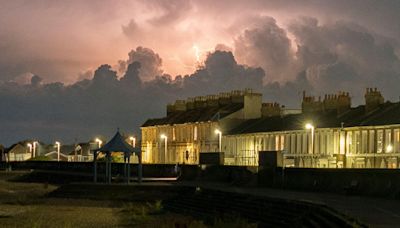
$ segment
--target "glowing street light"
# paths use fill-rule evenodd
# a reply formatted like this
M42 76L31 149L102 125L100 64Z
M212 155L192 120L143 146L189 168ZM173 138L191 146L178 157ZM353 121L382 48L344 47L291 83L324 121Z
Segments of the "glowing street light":
M165 152L164 150L165 156L165 161L166 163L167 153L167 144L168 138L165 134L161 134L160 138L161 136L161 139L165 139Z
M306 129L311 130L311 149L312 159L312 163L314 163L314 143L315 135L314 130L315 132L315 128L311 123L307 123L305 126ZM314 166L314 164L311 165Z
M135 147L136 143L136 138L134 137L130 137L129 139L132 143L132 147Z
M39 142L35 141L33 143L33 157L36 157L36 152L38 143Z
M59 163L60 159L60 142L56 141L55 144L55 145L57 148L57 160Z
M32 158L33 156L32 152L33 148L33 147L31 143L27 143L27 145L29 149L29 153L31 153Z
M386 148L386 152L389 153L390 153L394 150L393 149L392 145L389 144Z
M219 152L223 151L222 150L222 146L221 144L222 138L222 132L218 129L216 129L215 132L215 134L218 134L219 142Z
M98 148L101 148L102 142L103 141L98 138L96 138L95 141L96 142L98 143Z

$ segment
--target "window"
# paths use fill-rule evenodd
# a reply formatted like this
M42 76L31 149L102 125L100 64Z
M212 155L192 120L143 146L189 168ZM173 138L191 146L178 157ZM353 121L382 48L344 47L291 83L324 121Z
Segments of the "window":
M333 153L335 154L339 154L340 143L339 140L339 132L337 131L336 130L333 134L333 144L335 145L333 149Z
M327 155L328 154L333 154L334 152L335 147L337 149L334 145L338 145L336 144L334 144L334 132L333 130L329 130L328 132L327 130L326 137L326 147L325 145L324 149Z
M392 138L392 136L391 129L386 129L385 132L385 146L384 148L386 153L390 152L389 153L393 151ZM390 146L390 150L389 148Z
M370 153L376 153L375 148L375 132L374 130L370 130L369 132L369 136L368 151Z
M197 141L197 126L194 126L194 140Z
M302 137L302 153L309 154L307 153L312 153L312 151L310 150L308 151L309 148L311 148L308 144L308 140L309 142L308 137L309 137L307 133L301 134L302 135L301 139Z
M287 151L290 153L291 153L295 154L296 152L296 134L291 134L290 137L291 141L290 139L290 150Z
M382 153L383 149L383 130L378 130L377 133L377 153Z
M367 153L367 147L368 131L364 130L363 132L362 130L361 137L361 151L359 152L363 153Z
M290 134L286 134L281 136L284 137L282 145L283 145L282 151L283 150L284 150L286 154L287 152L288 154L290 147Z
M347 153L351 154L353 152L352 145L353 144L352 140L353 136L352 138L352 132L350 131L351 132L347 132L346 143L346 149Z
M354 153L355 153L359 154L361 150L361 140L360 131L355 131L354 134Z
M311 153L317 154L321 154L320 147L322 137L323 133L323 131L316 131L314 135L314 139L311 138L312 136L310 135L310 149L314 151L311 151ZM314 142L312 141L313 139L314 141ZM313 143L314 145L311 144ZM312 148L313 147L315 148Z
M296 153L298 154L302 153L302 135L301 133L297 133L296 136L296 145L297 143L296 149Z
M176 131L175 127L173 127L172 132L172 140L175 141L176 139Z
M399 129L395 129L394 132L394 137L393 148L393 152L398 153L400 150L400 131Z

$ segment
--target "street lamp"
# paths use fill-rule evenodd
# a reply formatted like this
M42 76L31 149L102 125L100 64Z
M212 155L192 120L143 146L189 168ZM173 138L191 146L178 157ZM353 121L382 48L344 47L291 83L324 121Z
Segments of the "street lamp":
M32 158L33 156L32 151L33 147L32 149L32 144L31 143L27 143L28 149L29 147L29 152L31 155Z
M39 143L36 141L34 141L33 144L33 157L36 157L36 152L37 146L35 146Z
M128 138L130 139L131 142L132 140L132 147L135 147L136 143L136 139L137 138L133 137Z
M55 144L57 148L57 160L59 163L60 159L60 142L56 141Z
M164 150L165 156L165 162L166 164L167 152L167 143L168 139L166 135L165 134L161 134L160 138L161 136L161 139L165 139L165 152Z
M315 134L314 130L315 132L315 128L311 123L307 123L305 126L306 129L311 130L311 145L312 161L312 166L314 166L314 144Z
M394 150L393 149L392 145L389 144L386 148L386 152L389 153L390 153Z
M221 146L222 132L218 129L216 129L215 132L215 134L218 134L219 144L219 152L223 151L222 150L222 146L221 148L222 144Z
M101 148L102 142L103 141L98 138L96 138L95 141L96 142L98 143L98 148Z

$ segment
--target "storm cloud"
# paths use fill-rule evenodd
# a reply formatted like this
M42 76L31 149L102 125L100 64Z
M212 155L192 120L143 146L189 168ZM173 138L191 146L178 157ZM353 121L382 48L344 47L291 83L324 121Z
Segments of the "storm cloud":
M251 88L264 94L264 101L276 101L288 107L296 108L300 106L301 93L304 89L317 96L342 90L351 92L354 105L363 103L363 92L366 87L378 87L386 98L393 101L398 100L399 94L396 87L400 82L400 25L399 2L394 0L316 1L207 1L116 1L112 4L108 1L78 1L58 2L42 1L5 1L0 10L0 104L4 111L0 113L0 121L2 128L0 135L1 143L9 144L27 138L34 138L46 141L61 140L65 142L83 141L99 135L111 136L117 127L139 135L139 127L146 119L165 115L165 105L175 100L194 96L212 94L235 89Z

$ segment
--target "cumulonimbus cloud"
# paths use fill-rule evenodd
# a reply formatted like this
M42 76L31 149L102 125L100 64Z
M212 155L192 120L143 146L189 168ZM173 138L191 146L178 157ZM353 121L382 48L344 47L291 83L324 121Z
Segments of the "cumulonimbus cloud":
M308 90L317 95L338 90L346 90L353 94L356 102L361 103L363 87L380 87L387 98L392 99L398 97L396 86L400 81L400 63L398 55L398 41L376 33L367 28L348 21L336 21L329 23L322 23L315 18L300 18L293 21L285 27L278 24L274 18L262 16L257 25L244 30L236 36L233 51L221 45L208 55L203 64L191 74L174 76L164 73L162 66L163 61L156 50L140 46L129 53L128 60L121 61L117 67L105 64L98 67L94 72L92 78L88 78L88 74L80 81L67 85L60 83L47 83L35 75L29 84L3 80L0 84L0 105L6 109L0 113L0 120L3 130L0 136L6 145L24 138L34 138L48 140L62 139L68 142L79 140L86 140L99 134L111 135L117 127L129 131L139 132L139 127L147 118L164 116L166 103L192 96L217 93L234 89L252 88L263 93L265 101L276 101L290 107L299 107L301 90ZM277 78L286 76L287 80L277 82ZM294 41L296 48L292 49Z

